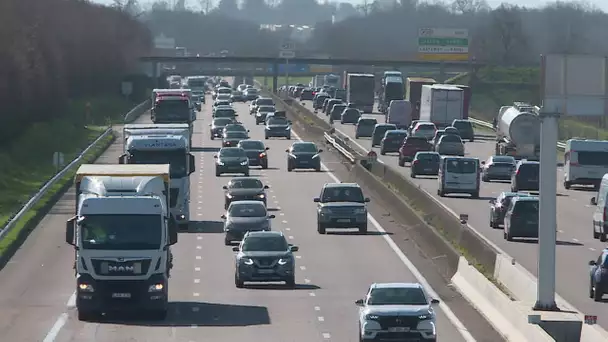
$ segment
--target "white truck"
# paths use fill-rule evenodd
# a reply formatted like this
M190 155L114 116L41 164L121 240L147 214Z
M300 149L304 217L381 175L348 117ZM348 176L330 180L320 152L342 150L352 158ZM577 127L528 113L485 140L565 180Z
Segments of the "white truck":
M373 113L375 98L375 76L372 74L361 74L347 73L346 93L346 101L354 107L360 110L364 113Z
M496 140L495 151L496 155L510 155L517 159L540 160L540 119L538 115L539 107L521 102L516 102L511 106L504 106L500 108L497 120Z
M317 75L312 78L310 84L309 82L309 87L313 88L322 87L323 87L324 83L324 75Z
M155 319L164 319L167 313L168 301L168 282L173 262L170 246L178 242L177 228L169 222L168 199L170 195L169 165L130 165L86 164L80 166L75 177L76 199L76 215L66 222L65 242L75 247L76 305L79 320L94 320L104 313L116 311L132 311L138 314L144 313Z
M434 123L436 127L443 128L451 125L455 119L463 119L464 114L463 110L464 96L464 90L455 86L444 84L435 84L433 85L422 85L420 104L420 113L419 120Z
M124 125L124 152L119 158L119 164L170 164L171 194L169 199L171 218L176 223L179 230L187 231L190 221L190 176L195 170L195 158L190 152L190 146L188 140L189 132L186 128L187 124L183 124L181 128L176 124L157 124L155 125Z

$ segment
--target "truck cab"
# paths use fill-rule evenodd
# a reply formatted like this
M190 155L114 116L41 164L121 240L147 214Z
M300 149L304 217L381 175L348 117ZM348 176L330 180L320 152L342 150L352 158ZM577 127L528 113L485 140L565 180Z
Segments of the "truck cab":
M189 177L195 170L195 161L194 156L190 153L190 149L187 137L182 135L162 134L148 134L146 135L131 135L126 138L124 154L119 157L119 164L170 164L171 191L169 201L170 217L178 226L179 230L184 231L188 230L190 219L190 181Z
M189 123L192 127L192 123L196 118L196 109L193 101L192 100L192 92L188 89L177 89L183 93L172 93L162 92L156 93L155 99L151 113L151 119L153 123Z
M170 195L169 180L169 165L95 165L81 165L75 177L76 197L76 215L66 222L65 242L75 247L76 305L79 320L94 320L104 313L116 311L132 311L139 314L144 313L155 319L164 319L167 313L168 301L168 281L172 264L171 246L177 242L177 230L169 222L168 199Z

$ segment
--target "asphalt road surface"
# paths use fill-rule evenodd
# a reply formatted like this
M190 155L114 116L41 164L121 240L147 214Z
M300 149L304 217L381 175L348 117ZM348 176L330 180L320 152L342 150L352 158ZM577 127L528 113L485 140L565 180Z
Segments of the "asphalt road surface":
M265 170L254 169L251 174L270 186L268 204L276 218L272 229L283 231L291 243L300 246L296 261L297 288L289 290L279 286L253 286L238 290L234 284L234 254L230 247L224 246L221 216L223 212L223 187L232 176L215 177L213 154L220 148L220 140L209 141L210 99L195 124L194 143L198 171L192 174L191 211L194 222L190 232L180 234L178 244L173 247L175 264L169 284L171 305L167 319L162 322L139 321L136 317L109 317L98 323L81 322L77 320L74 299L75 282L72 266L75 251L64 242L65 221L73 215L74 191L67 193L39 225L10 262L0 273L0 333L2 341L41 341L45 342L90 341L140 341L144 342L193 341L251 341L270 342L357 341L357 309L353 301L363 297L370 283L392 281L417 282L416 277L387 242L387 237L372 229L369 235L333 234L320 236L316 231L315 206L312 199L318 195L322 184L335 181L329 172L286 172L285 149L294 141L268 140L270 168ZM466 336L470 336L462 326L455 326L443 309L437 309L438 339L454 342L467 341ZM255 125L246 104L235 104L241 119L251 131L252 139L263 139L263 127ZM98 162L115 164L123 146L116 142ZM484 335L479 341L499 341L495 335ZM138 121L147 122L146 116Z
M588 297L589 281L588 261L597 259L601 250L606 248L606 244L594 239L592 233L592 217L593 207L589 204L590 198L597 194L590 188L574 188L566 191L563 186L563 168L557 167L557 223L558 227L556 289L557 293L573 306L585 314L598 316L598 322L604 329L608 328L608 301L596 302ZM404 168L397 165L397 154L380 155L378 146L376 149L380 161L401 172L411 181L419 186L456 214L468 214L470 226L486 237L488 241L504 251L533 274L537 276L538 254L538 243L534 240L509 242L504 239L502 229L492 229L489 224L489 200L496 197L501 191L510 191L510 182L482 183L480 196L477 200L464 196L453 195L448 197L440 197L436 194L437 182L435 177L411 179L408 164ZM476 157L483 161L494 154L495 137L492 132L480 131L475 142L465 142L465 152L467 156ZM368 151L372 148L370 138L354 139L355 126L350 124L342 125L336 120L333 127L349 136L355 144ZM384 116L376 112L375 116L379 122L384 122ZM312 109L312 101L303 101L307 108ZM318 116L328 119L323 113L319 112Z

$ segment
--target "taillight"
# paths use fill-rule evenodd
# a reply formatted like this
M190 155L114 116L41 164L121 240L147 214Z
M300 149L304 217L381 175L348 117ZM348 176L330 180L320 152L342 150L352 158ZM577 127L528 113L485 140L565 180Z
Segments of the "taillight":
M603 220L605 223L608 219L608 207L604 207L603 216Z
M413 165L415 165L419 163L419 160L415 160L413 163Z
M259 156L261 158L262 158L266 155L264 153L260 153Z

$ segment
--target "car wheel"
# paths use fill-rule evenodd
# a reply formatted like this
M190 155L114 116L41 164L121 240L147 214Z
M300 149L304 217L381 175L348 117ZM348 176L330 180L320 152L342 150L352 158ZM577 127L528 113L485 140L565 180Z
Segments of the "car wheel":
M246 177L249 177L250 176L250 172L248 171L244 172L243 171L243 175Z
M359 234L367 234L368 229L367 224L366 222L365 224L359 227Z
M261 166L262 169L268 169L268 163L266 162L267 163L263 163Z
M513 237L510 232L503 232L503 236L505 240L509 241L513 241Z
M590 278L589 293L589 298L594 298L594 291L593 282Z
M593 226L593 238L595 239L599 239L600 237L600 233L596 232L595 230L595 226Z
M224 207L226 207L223 209L227 210L229 206L230 203L227 201L226 200L225 205Z
M244 286L244 282L241 280L240 279L236 273L235 276L235 286L238 288L243 288Z
M384 149L382 147L380 150L380 154L382 155L386 155L386 153Z
M571 183L569 182L564 182L564 187L567 191L568 190L571 188Z
M210 138L212 140L214 140L214 137L211 133Z
M215 173L216 177L220 177L221 176L221 172L217 170L216 171Z
M600 233L600 237L599 238L601 242L606 242L608 239L608 238L607 234L603 233Z
M317 226L318 226L317 229L319 234L325 234L326 232L326 228L320 223L318 223Z
M594 285L594 300L595 302L599 302L602 301L603 294L601 288L597 286L597 283L595 287Z
M291 140L291 136L290 135L286 137L287 140Z
M399 157L398 160L398 165L402 167L406 166L405 165L405 160L403 158Z
M319 166L315 168L316 173L317 172L321 172L321 166Z
M471 194L471 197L474 199L478 199L479 197L479 192L475 192Z
M265 136L265 140L268 140L269 138L266 134Z
M295 288L296 286L295 275L292 275L292 276L285 280L285 283L286 287L291 288Z
M488 177L487 176L483 176L482 179L483 182L489 182L490 181Z
M232 241L227 237L225 237L224 242L226 246L230 246Z
M412 178L416 178L416 174L413 172L412 171L410 175L411 177Z

